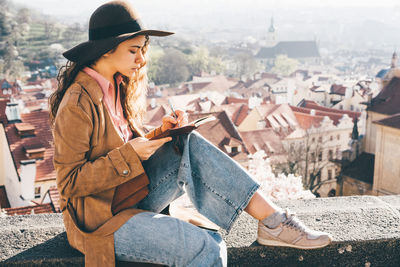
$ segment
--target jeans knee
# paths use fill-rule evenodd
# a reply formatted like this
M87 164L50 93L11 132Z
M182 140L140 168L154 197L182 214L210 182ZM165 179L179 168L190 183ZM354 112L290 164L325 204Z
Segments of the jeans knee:
M183 266L227 266L227 251L226 244L219 233L204 233L203 238L200 238L197 243L197 251L193 250L192 251L189 247L186 251L185 256L189 256L187 252L190 251L193 253L191 259L187 258L185 263L183 263Z

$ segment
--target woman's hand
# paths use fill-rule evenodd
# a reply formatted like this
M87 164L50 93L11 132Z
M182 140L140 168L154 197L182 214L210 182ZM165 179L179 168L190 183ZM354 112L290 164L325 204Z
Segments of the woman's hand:
M138 155L141 161L149 159L155 152L158 148L160 148L163 144L172 140L172 138L171 137L167 137L155 140L148 140L147 138L143 137L138 137L129 141L130 145L131 144L135 151Z
M177 109L175 112L177 116L177 119L174 118L172 112L170 115L166 115L162 118L162 122L161 131L163 132L167 130L167 129L180 127L185 125L188 123L188 119L187 112L186 114L183 110Z

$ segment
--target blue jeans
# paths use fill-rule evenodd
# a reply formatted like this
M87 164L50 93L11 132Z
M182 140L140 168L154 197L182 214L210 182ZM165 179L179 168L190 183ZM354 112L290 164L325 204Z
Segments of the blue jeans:
M203 215L222 228L229 232L233 224L259 187L258 183L254 181L246 170L194 130L191 134L182 135L172 141L165 144L152 155L148 160L143 162L143 166L150 181L149 193L144 199L133 207L149 211L135 215L114 233L116 260L155 263L171 266L227 266L227 254L226 245L219 233L203 229L175 218L157 213L164 209L170 203L184 193L184 186L189 197L197 210Z

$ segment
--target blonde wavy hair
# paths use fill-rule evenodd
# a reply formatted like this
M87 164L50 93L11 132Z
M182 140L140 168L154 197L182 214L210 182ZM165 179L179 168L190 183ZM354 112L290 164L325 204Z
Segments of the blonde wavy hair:
M132 128L142 127L143 123L144 115L146 111L146 99L148 82L147 75L147 70L146 66L148 58L147 53L150 41L149 37L146 35L146 40L144 45L141 49L145 58L144 62L138 70L130 77L123 76L123 81L120 86L122 103L125 117ZM82 64L83 63L76 63L68 61L60 70L57 77L58 85L56 90L49 96L49 109L50 123L53 128L56 116L61 101L67 90L73 83L77 75L86 66L91 67L98 59L96 60ZM110 51L112 52L116 51L116 47Z

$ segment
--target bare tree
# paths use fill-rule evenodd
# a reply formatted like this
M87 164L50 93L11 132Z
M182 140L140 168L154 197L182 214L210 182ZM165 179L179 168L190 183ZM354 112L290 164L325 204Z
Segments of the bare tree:
M320 132L314 132L306 131L304 138L296 140L288 141L285 147L287 154L287 161L274 166L274 171L277 173L282 172L287 175L292 174L302 176L302 179L305 189L308 189L315 194L317 194L322 185L326 184L329 180L322 180L322 171L329 163L329 159L331 156L328 152L328 157L324 153L326 149L323 142L323 134Z

